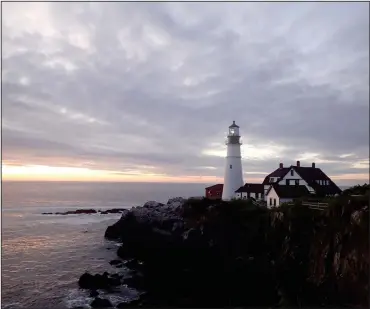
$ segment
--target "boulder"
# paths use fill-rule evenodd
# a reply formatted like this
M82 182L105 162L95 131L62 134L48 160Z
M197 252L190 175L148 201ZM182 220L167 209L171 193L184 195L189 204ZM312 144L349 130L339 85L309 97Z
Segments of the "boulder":
M98 212L94 209L79 209L75 211L70 212L72 213L79 214L91 214L96 213ZM69 213L68 211L67 213Z
M89 305L93 308L102 308L113 307L112 303L108 300L97 297L92 301L93 302Z
M159 207L163 206L163 204L155 201L150 201L146 202L143 206L145 208L152 208Z
M180 203L184 204L186 200L187 199L185 199L181 197L177 197L173 198L170 198L167 203L167 205L169 205L175 203Z
M186 201L187 200L181 197L175 197L177 198L173 198L169 199L167 203L168 209L173 211L175 210L179 210L185 203Z
M115 208L113 209L105 210L109 213L123 213L128 211L128 209L119 208Z
M127 308L140 307L141 305L141 300L139 299L135 299L137 300L133 300L129 302L122 302L117 305L116 308Z
M71 211L61 212L59 212L53 213L57 215L61 215L80 214L97 214L95 213L104 214L108 214L121 213L123 214L128 212L128 209L120 208L112 208L114 209L109 209L102 211L103 210L87 209L79 209ZM48 214L53 214L48 212L49 213L44 212L46 213L41 213L44 215Z
M78 282L80 288L85 289L97 290L98 289L104 289L109 290L113 287L118 286L121 284L120 278L118 278L114 275L110 275L106 272L102 275L98 274L92 275L88 273L84 273L80 278Z
M87 289L94 288L94 276L88 273L84 273L79 279L78 283L80 287L80 288Z
M99 295L100 294L96 291L98 290L91 290L90 294L88 295L91 297L95 297Z
M122 262L124 261L120 260L115 259L117 260L112 260L108 263L111 265L116 265L124 263Z

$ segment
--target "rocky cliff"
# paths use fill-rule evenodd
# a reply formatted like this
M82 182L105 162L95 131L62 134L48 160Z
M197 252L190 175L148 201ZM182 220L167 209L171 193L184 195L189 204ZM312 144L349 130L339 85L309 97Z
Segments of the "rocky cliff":
M244 201L228 202L192 199L186 200L179 198L169 200L166 205L154 202L126 211L118 222L107 228L105 238L120 240L122 244L117 253L119 257L127 261L134 272L124 283L146 292L136 304L146 306L204 307L213 306L319 306L323 305L368 307L369 249L368 195L360 198L342 197L334 199L326 211L311 210L299 205L271 210L264 209Z

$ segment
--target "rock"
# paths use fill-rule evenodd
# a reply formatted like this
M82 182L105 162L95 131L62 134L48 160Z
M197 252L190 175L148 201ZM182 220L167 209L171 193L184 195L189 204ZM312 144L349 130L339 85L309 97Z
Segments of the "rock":
M118 279L118 280L122 278L124 276L117 273L113 273L115 274L111 274L110 277L111 278Z
M126 267L133 269L139 269L143 267L143 262L141 262L135 259L134 259L127 261L125 264Z
M146 202L143 206L145 208L149 208L160 207L164 205L164 204L154 201L150 201Z
M109 209L102 211L103 210L87 209L78 209L73 211L61 212L57 212L55 213L54 214L59 215L81 214L94 214L98 213L99 214L106 214L123 213L123 214L128 212L128 209L120 208L112 208L114 209ZM42 213L43 214L52 214L54 213Z
M136 275L135 276L128 278L127 277L124 281L125 284L138 290L146 290L146 289L148 285L148 280L144 276L140 276Z
M99 293L95 290L91 290L90 294L88 295L91 297L95 297L99 295Z
M112 240L118 240L120 236L120 227L117 223L110 226L106 229L104 237L107 239Z
M177 197L175 198L169 199L167 203L168 209L173 211L176 210L180 209L184 204L186 201L187 200L181 197Z
M133 300L129 302L122 302L117 305L116 308L125 308L140 307L141 305L141 300L139 299L135 300Z
M187 199L185 199L181 197L174 197L176 198L172 198L168 200L167 205L175 203L180 203L184 204L186 200Z
M114 275L110 275L106 272L102 275L98 274L94 275L88 274L90 273L84 273L80 278L78 283L80 287L80 288L87 289L95 290L100 289L104 289L109 290L113 287L117 286L121 284L120 278L118 278Z
M166 205L151 201L147 202L144 206L125 211L117 222L106 230L106 237L119 240L123 245L116 251L119 257L130 260L122 263L114 262L116 266L127 266L131 271L126 273L123 282L135 288L146 292L138 302L120 303L117 308L123 308L141 305L151 307L208 307L217 306L244 307L264 306L272 308L278 305L280 298L277 287L282 287L285 293L283 297L286 302L292 301L291 306L306 305L318 306L323 303L335 305L349 303L366 305L368 290L368 203L355 206L338 200L338 206L326 213L299 208L270 210L234 202L216 202L203 199L189 202L181 198L169 199ZM110 287L123 281L116 275L110 275L106 273L93 278L94 289L101 285L100 281ZM92 277L80 279L82 286L90 285L85 282ZM340 303L334 303L338 297L342 299Z
M105 210L109 213L123 213L128 211L128 209L119 208L115 208L113 209Z
M116 265L121 264L124 262L120 260L112 260L108 263L111 265Z
M132 257L130 252L127 248L127 247L123 245L119 247L117 251L117 256L123 259L127 259Z
M70 213L81 214L91 214L96 213L98 212L94 209L79 209L73 212L73 211ZM68 211L67 213L69 213Z
M109 300L96 297L92 302L90 305L93 308L100 308L113 307L113 306Z
M78 283L80 287L80 288L87 289L94 288L93 279L94 281L94 276L88 273L84 273L79 279Z

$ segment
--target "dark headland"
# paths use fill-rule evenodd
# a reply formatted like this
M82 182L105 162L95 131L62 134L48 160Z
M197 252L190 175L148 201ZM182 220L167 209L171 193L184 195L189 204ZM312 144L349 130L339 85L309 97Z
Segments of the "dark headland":
M236 200L230 202L180 198L170 199L167 204L148 202L143 206L124 211L120 220L106 229L105 238L122 243L117 252L117 259L109 262L117 267L127 267L131 269L129 277L118 274L83 274L79 280L80 288L89 289L95 298L91 307L108 307L112 305L108 300L98 297L99 289L114 291L116 287L124 284L143 292L138 300L119 304L117 308L136 307L319 307L344 307L369 308L369 185L345 190L342 195L331 199L326 210L315 210L304 207L298 200L294 205L286 205L273 209L262 208L248 201Z

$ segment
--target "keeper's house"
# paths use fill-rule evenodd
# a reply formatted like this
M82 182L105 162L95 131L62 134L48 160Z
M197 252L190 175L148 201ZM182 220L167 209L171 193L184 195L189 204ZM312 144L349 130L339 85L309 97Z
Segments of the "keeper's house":
M316 167L315 163L307 167L300 166L300 161L296 161L296 165L292 165L284 168L283 163L280 163L278 169L266 176L262 184L247 183L235 191L235 199L246 199L250 198L266 202L268 208L275 207L287 202L291 202L296 199L318 197L334 196L342 193L339 188L321 169ZM216 184L205 189L206 197L212 199L221 199L222 196L223 184Z
M278 206L283 203L292 201L297 198L334 196L339 194L342 192L339 188L321 169L316 167L315 163L308 167L302 167L299 160L294 166L284 167L282 163L279 164L279 168L265 177L263 182L264 190L264 199L267 203L268 208Z

